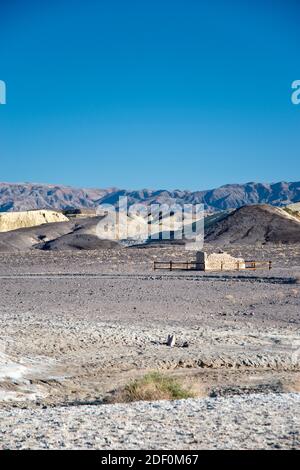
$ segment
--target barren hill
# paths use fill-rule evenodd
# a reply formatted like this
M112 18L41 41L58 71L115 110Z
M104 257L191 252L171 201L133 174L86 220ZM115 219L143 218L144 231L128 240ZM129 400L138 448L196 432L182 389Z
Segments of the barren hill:
M77 222L76 218L66 222L51 223L29 228L22 228L8 232L0 233L0 252L21 252L33 249L50 250L61 250L66 251L75 250L107 248L112 248L119 245L117 243L99 239L96 235L96 225L102 217L92 217L94 218L81 219Z
M0 252L20 252L28 250L40 243L55 239L74 230L77 224L73 221L66 222L60 222L48 224L44 224L36 227L24 228L7 232L0 233Z
M96 228L99 221L103 219L102 215L97 217L93 217L81 220L80 223L76 223L70 230L71 231L49 241L44 240L41 244L37 245L36 248L49 251L62 251L85 250L94 250L106 248L114 248L119 246L117 241L99 238L97 234Z
M244 244L264 243L268 242L275 243L295 243L300 242L300 223L299 219L289 214L283 209L266 205L254 205L250 206L245 206L237 209L220 220L212 224L206 228L205 240L209 242L216 242L224 245L234 243Z
M55 211L49 210L37 210L35 211L9 212L10 213L0 213L0 232L6 232L17 229L38 226L44 224L59 222L67 222L68 218L61 213Z

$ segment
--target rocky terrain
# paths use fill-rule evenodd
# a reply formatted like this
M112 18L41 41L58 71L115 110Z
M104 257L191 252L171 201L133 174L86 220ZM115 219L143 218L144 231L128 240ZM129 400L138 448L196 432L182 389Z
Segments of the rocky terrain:
M300 219L289 211L268 205L254 205L243 207L234 211L225 211L205 218L205 240L216 244L220 247L241 244L252 246L256 244L262 246L267 243L284 244L296 244L300 242ZM98 226L99 222L104 221L104 216L72 218L68 220L64 215L54 212L62 222L44 224L34 227L16 229L0 234L0 252L24 252L32 249L53 251L95 250L105 248L117 248L120 243L130 245L130 237L124 240L109 239L105 232L99 235ZM140 242L142 247L145 241L146 246L168 244L183 244L182 229L174 231L171 240L146 239ZM25 224L32 224L41 219L26 216L23 221L21 213L5 213L2 217L0 213L0 228L1 230L1 217L8 219L11 214L13 218L15 226ZM127 217L128 233L133 232L135 219ZM174 235L179 231L181 236L179 240L175 240ZM145 224L145 220L140 216L141 223ZM41 220L46 220L42 213ZM121 232L116 231L116 236ZM133 243L137 244L136 239ZM150 234L150 225L148 229Z
M239 397L190 400L150 403L143 402L130 405L120 405L65 407L30 410L15 409L0 411L1 426L0 433L0 445L2 449L148 449L180 449L274 449L299 449L300 445L299 425L300 415L300 394L270 394Z
M88 212L68 219L61 213L55 212L46 220L46 211L31 213L6 213L1 216L4 229L41 222L52 222L0 233L0 274L1 286L0 309L0 449L71 448L132 449L270 448L299 449L300 336L299 331L300 281L300 220L289 211L267 205L252 205L233 210L227 210L207 217L205 223L205 250L209 253L221 248L243 259L272 260L273 270L234 272L153 271L154 260L192 261L195 255L180 244L162 240L131 247L97 237L97 224L104 218ZM153 369L178 379L197 397L186 401L106 405L106 401L128 383ZM165 344L168 334L176 335L175 347L170 348Z
M1 421L0 448L152 448L276 448L299 448L299 414L300 364L299 304L300 245L294 244L292 251L289 246L269 245L265 247L233 245L231 253L273 260L273 269L269 271L214 273L153 271L153 261L159 259L185 260L194 256L180 246L104 249L93 251L32 251L19 254L0 253L1 296L0 301L0 417ZM179 378L194 389L198 398L187 402L117 405L103 405L103 399L133 379L150 370L158 370ZM176 346L171 348L166 345L167 334L176 334ZM207 244L207 250L216 248Z
M163 189L153 190L149 189L135 190L129 190L112 188L106 189L80 189L59 185L54 185L23 183L16 184L10 183L0 183L0 211L20 211L36 209L53 209L60 210L76 208L96 208L102 203L117 204L120 196L127 196L129 204L138 203L169 203L190 204L203 203L206 211L214 212L228 209L232 209L251 204L269 204L277 206L286 205L300 201L300 182L257 183L251 182L245 184L229 184L215 189L198 191L178 190L169 191Z

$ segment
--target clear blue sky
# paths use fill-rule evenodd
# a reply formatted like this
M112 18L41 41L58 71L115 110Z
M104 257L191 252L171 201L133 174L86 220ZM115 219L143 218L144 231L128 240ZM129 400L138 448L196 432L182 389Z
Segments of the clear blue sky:
M0 135L1 181L19 182L24 181L58 183L84 187L160 188L205 189L232 182L300 180L300 106L291 105L291 82L300 78L300 3L292 0L267 1L244 0L135 0L56 0L48 1L0 0L0 79L7 83L7 104L0 107Z

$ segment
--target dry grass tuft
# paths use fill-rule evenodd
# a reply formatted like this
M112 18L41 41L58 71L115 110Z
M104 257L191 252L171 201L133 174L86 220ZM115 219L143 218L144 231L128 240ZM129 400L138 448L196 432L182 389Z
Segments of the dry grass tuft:
M146 401L171 400L192 398L196 396L191 390L187 389L177 380L160 373L161 372L151 372L140 378L130 382L123 389L119 390L104 401L107 403L128 403L138 401Z

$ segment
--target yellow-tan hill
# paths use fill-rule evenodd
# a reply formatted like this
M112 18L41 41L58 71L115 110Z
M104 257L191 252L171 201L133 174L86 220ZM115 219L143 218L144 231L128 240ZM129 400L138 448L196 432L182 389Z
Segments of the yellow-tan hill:
M14 212L0 213L0 232L6 232L23 228L38 226L44 224L58 222L65 222L69 220L66 216L59 212L51 210L36 210L32 211Z

